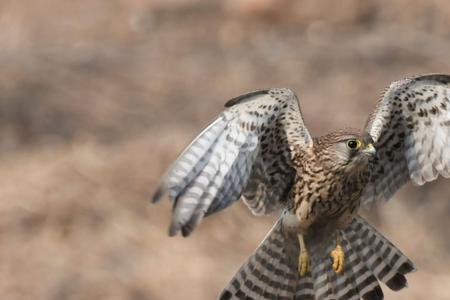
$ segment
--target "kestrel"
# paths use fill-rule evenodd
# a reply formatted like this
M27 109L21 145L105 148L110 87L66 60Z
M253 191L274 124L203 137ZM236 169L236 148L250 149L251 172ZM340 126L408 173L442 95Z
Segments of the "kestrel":
M171 237L181 230L183 236L189 235L203 218L229 206L241 198L255 215L262 215L281 210L280 217L265 239L239 270L218 299L384 299L379 281L396 291L406 286L406 274L415 270L414 264L399 250L358 214L359 205L389 199L404 184L410 180L419 185L434 180L440 175L450 178L450 75L434 74L414 77L392 83L380 100L362 132L351 129L340 130L320 137L312 137L304 123L296 95L290 89L276 88L252 92L235 98L226 103L224 112L196 138L179 157L166 174L152 201L157 202L166 190L173 203L173 212L169 233Z

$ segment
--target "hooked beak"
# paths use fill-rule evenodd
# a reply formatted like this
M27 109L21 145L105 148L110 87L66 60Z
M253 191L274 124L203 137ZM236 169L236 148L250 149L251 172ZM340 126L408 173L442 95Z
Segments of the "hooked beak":
M373 156L376 154L376 150L372 143L368 143L370 144L367 144L365 148L361 151L365 154L367 154Z

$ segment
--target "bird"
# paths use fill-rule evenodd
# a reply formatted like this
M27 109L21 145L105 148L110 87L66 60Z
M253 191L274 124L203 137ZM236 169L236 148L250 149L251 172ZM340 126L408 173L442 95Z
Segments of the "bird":
M354 299L375 300L384 299L381 283L396 292L407 285L406 275L416 270L414 263L393 244L359 214L359 208L388 200L408 181L420 185L435 180L439 175L450 179L450 74L429 74L410 77L393 82L384 92L362 130L345 128L317 137L311 135L305 124L296 93L289 88L273 88L254 91L229 100L223 112L188 145L164 175L151 201L156 203L167 194L173 205L169 235L189 236L202 220L241 199L256 216L279 212L279 218L265 238L219 294L217 299Z

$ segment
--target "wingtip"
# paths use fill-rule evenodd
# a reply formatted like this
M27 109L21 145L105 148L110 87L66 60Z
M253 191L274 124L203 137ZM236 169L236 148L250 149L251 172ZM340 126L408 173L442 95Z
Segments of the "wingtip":
M151 202L152 203L156 203L160 201L165 193L165 190L161 185L155 192L152 197Z

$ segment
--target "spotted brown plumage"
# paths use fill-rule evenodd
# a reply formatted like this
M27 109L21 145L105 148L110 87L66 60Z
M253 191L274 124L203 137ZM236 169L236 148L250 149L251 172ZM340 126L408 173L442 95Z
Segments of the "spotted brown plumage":
M293 147L312 147L312 140L302 120L299 107L294 93L288 89L269 89L250 93L231 100L226 104L228 108L206 129L197 137L179 157L165 176L160 191L167 190L171 199L175 201L170 232L171 236L181 230L187 236L204 217L228 206L242 195L251 210L257 214L269 213L283 206L287 200L287 196L295 176L295 170L291 159ZM161 191L155 194L154 201L163 195Z
M259 215L281 210L281 216L262 243L243 265L220 295L218 299L384 299L380 281L395 292L406 286L406 275L415 269L413 263L398 249L357 214L361 203L369 204L380 199L388 200L409 179L418 184L433 180L439 175L450 177L450 75L424 75L395 82L387 89L362 132L352 129L339 130L320 137L312 137L306 127L295 95L290 89L271 89L252 92L235 98L227 102L225 111L189 145L165 175L153 201L158 201L166 191L173 202L173 211L169 234L173 235L180 231L185 236L189 235L204 218L242 199L254 214Z
M439 174L446 178L450 178L450 76L446 75L433 74L410 78L392 83L387 90L369 119L365 129L373 137L378 153L379 160L374 169L372 177L361 200L368 204L380 200L388 200L402 185L411 180L416 184L420 185L436 179Z

